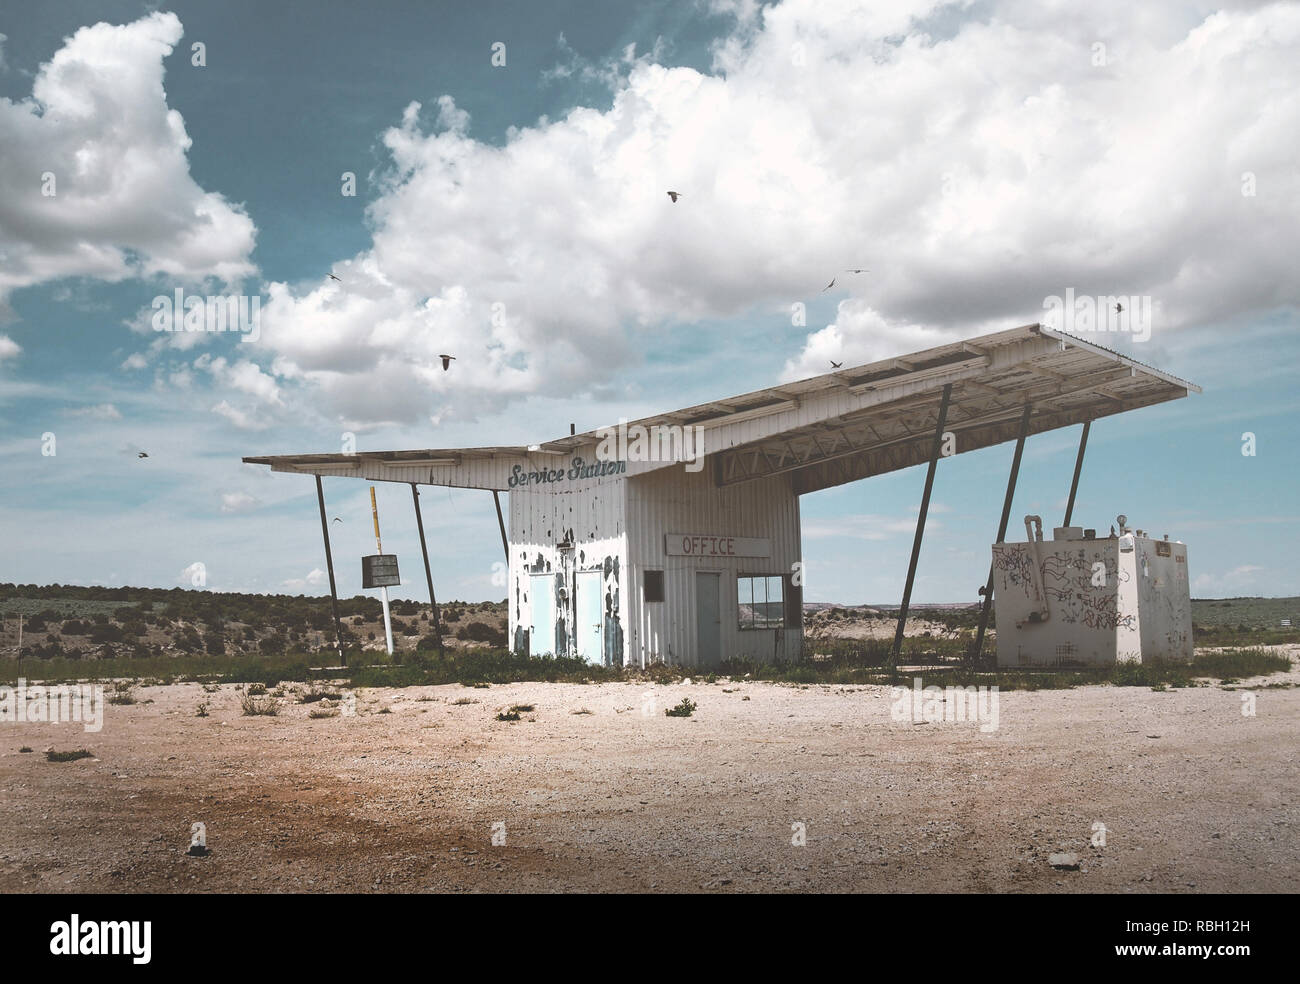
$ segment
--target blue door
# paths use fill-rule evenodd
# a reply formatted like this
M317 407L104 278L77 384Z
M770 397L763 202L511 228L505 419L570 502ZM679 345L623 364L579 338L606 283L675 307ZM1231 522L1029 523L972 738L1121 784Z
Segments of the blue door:
M556 630L555 625L554 582L555 578L553 574L529 576L529 599L531 611L531 623L529 635L529 656L554 655Z
M603 637L604 617L604 608L602 591L603 579L601 570L577 572L575 580L575 602L574 609L576 622L575 631L578 656L590 664L604 665Z

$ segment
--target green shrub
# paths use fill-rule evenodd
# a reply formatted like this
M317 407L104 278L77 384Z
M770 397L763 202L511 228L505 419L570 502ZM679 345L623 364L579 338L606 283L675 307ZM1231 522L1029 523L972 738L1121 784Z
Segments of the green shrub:
M245 695L241 702L242 713L246 716L277 716L279 708L277 701L272 697L259 698L251 695Z
M665 715L669 717L690 717L696 709L697 705L689 698L683 698L681 702L672 708L665 709Z
M456 638L466 641L482 642L495 646L506 646L506 633L480 621L473 621L457 629Z

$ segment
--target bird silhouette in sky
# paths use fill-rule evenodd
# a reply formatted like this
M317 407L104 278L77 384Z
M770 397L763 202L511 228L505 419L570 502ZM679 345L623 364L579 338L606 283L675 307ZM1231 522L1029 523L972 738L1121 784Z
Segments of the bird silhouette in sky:
M834 360L830 360L830 365L831 363L832 368L837 369L842 367L842 362L835 362Z
M338 517L334 517L332 522L341 522L342 520Z
M442 367L445 372L450 368L450 362L455 360L456 357L446 354L441 354L439 357L442 363Z
M831 281L824 287L822 292L828 290L835 285L836 279L833 277Z
M141 459L149 457L148 453L143 451L137 452L137 458Z
M1122 313L1124 309L1122 304L1117 302L1115 306L1115 310L1117 314Z
M673 203L676 203L679 197L681 197L680 193L673 191L668 191L667 194L670 198Z
M868 269L849 269L844 272L856 274L860 274L865 273L871 271Z
M330 272L329 277L329 278L339 282L341 282L341 278L339 278L335 275L331 273Z

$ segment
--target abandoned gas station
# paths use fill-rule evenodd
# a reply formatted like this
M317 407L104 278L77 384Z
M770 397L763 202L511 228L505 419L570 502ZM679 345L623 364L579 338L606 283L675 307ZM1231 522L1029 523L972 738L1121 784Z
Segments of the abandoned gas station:
M1010 472L995 544L1004 543L1025 442L1028 436L1075 425L1083 426L1060 539L1081 539L1070 524L1091 421L1184 397L1199 387L1085 340L1034 324L588 432L527 446L245 457L244 462L315 477L337 626L337 600L321 478L339 477L410 484L436 627L437 603L420 512L419 485L492 491L508 570L509 633L514 650L538 656L562 654L609 666L640 666L661 662L707 668L732 659L795 660L803 653L800 496L915 465L928 464L894 646L901 643L935 475L941 457L1014 441ZM1068 665L1072 643L1055 638L1039 653L1022 639L1010 660ZM995 586L990 564L975 651L982 645ZM1045 598L1033 601L1026 626L1050 615ZM1042 584L1030 576L1013 582L1041 592ZM1123 613L1112 611L1102 621L1124 621ZM508 492L507 525L500 494Z

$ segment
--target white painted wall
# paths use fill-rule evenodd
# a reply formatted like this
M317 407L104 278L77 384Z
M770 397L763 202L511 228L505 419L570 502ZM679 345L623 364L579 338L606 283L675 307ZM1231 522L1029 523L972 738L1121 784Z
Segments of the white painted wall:
M1161 541L1139 536L1136 540L1135 578L1139 586L1140 626L1141 653L1144 660L1158 659L1188 663L1193 657L1192 621L1186 545L1175 541Z
M740 574L791 574L801 555L799 503L784 475L720 489L715 488L707 471L692 474L678 467L632 477L627 482L627 520L630 575L627 581L628 638L627 649L629 663L640 666L659 661L698 666L695 571L715 571L721 573L721 645L723 658L747 658L755 661L796 660L801 656L802 626L781 629L743 630L739 628L736 577ZM665 533L764 538L772 541L769 558L717 558L670 556L665 552ZM659 569L665 571L665 601L657 604L643 601L644 569Z
M611 477L575 492L516 491L508 493L510 557L508 575L510 645L528 651L520 630L527 630L532 621L533 574L550 574L556 623L555 639L538 651L571 655L574 650L573 600L577 571L601 570L603 591L602 607L608 610L607 646L614 648L609 657L621 665L625 647L621 638L626 623L622 587L627 567L625 528L625 482ZM572 550L559 550L559 544L567 539L572 543Z

